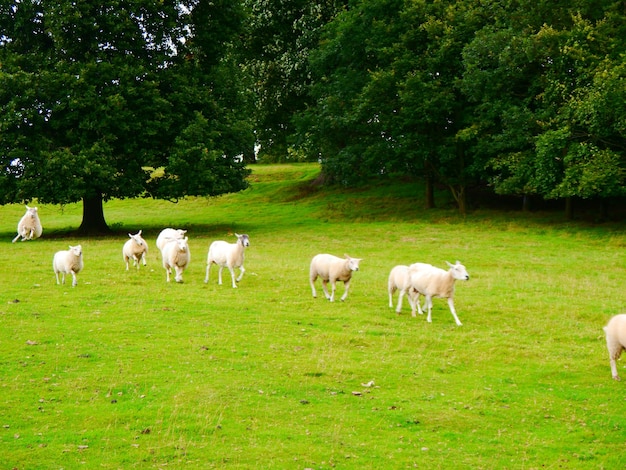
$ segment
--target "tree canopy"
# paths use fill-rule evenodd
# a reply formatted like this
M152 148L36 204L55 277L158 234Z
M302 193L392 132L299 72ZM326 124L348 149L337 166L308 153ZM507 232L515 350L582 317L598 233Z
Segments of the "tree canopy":
M113 198L145 196L173 199L187 195L215 195L245 188L247 171L237 158L246 146L253 146L252 129L232 91L234 81L226 81L234 65L228 61L228 48L239 32L244 16L239 3L230 1L201 2L116 0L110 2L25 0L20 2L4 2L0 13L0 161L4 170L0 175L0 204L37 198L41 202L66 203L84 200L82 230L107 230L101 202Z
M449 187L461 211L467 210L469 189L478 188L493 194L550 199L588 198L605 200L626 195L626 10L621 0L438 0L332 0L328 1L204 0L114 0L104 5L93 2L26 0L0 5L0 203L37 199L56 204L84 200L83 228L104 228L103 199L146 196L168 199L236 191L246 187L246 162L255 161L254 148L268 161L299 159L321 161L325 181L344 185L409 176L425 181L427 206L432 206L434 185Z

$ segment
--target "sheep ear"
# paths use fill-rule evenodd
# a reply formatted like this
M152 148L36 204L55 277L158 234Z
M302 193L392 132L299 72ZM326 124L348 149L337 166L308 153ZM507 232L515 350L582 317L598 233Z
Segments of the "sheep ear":
M139 235L139 237L142 233L142 230L141 229L139 230L137 235Z
M128 236L131 238L133 238L133 235L130 233L128 233Z
M351 258L348 254L344 254L344 257L347 259L351 259Z
M450 262L446 261L446 263L449 267L453 267L454 265L453 266Z
M236 233L234 233L237 238L240 238L242 236L240 234Z

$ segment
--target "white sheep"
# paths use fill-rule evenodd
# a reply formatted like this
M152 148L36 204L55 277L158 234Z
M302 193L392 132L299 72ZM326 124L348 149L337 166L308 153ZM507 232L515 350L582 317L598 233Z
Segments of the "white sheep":
M73 279L72 285L73 287L77 285L77 275L83 268L83 263L82 248L80 244L76 246L69 246L69 250L59 251L55 253L53 260L53 271L54 269L57 284L60 284L59 279L59 273L62 273L62 284L65 284L65 274L71 274Z
M620 314L612 317L604 328L606 338L607 348L609 353L610 365L613 379L619 381L620 379L619 375L618 375L616 362L620 357L622 352L626 347L626 314Z
M245 271L244 264L244 249L250 245L248 234L235 234L237 238L237 242L233 243L229 243L221 240L212 242L209 248L207 260L206 274L204 283L208 283L209 279L209 272L213 263L219 266L218 277L218 284L222 286L222 271L224 267L228 268L230 272L232 281L232 287L237 288L237 282L241 281ZM235 279L235 267L240 270L239 276Z
M32 207L26 206L26 213L20 220L17 227L17 236L11 241L14 243L22 236L22 241L31 240L41 237L43 229L38 215L38 211L37 207Z
M411 288L410 281L410 267L405 265L396 265L390 272L388 279L389 308L393 308L393 295L397 290L399 291L398 302L396 312L400 313L402 306L402 300L405 294L408 294L408 298L412 309L412 315L415 316L416 307L414 302L418 302L420 294L416 290ZM421 263L415 263L414 267Z
M446 271L442 269L422 263L417 263L410 266L410 287L426 297L426 305L428 309L427 321L431 323L432 297L446 298L451 312L458 326L462 325L456 314L453 301L455 280L469 280L469 275L464 266L458 261L454 265L448 262L446 262L450 269ZM417 306L420 314L423 314L418 301Z
M181 239L185 237L187 230L167 228L164 228L159 234L156 241L156 245L159 250L162 251L165 244L172 240Z
M145 267L147 263L146 259L148 252L148 246L146 241L142 237L142 230L138 230L140 231L135 235L128 233L130 239L125 242L122 251L124 261L126 265L126 270L129 270L129 262L132 258L133 265L140 269L140 259Z
M344 281L345 291L341 298L341 302L345 300L348 294L352 273L359 270L359 264L362 259L349 257L346 253L344 259L328 254L319 254L313 257L310 266L310 274L309 278L313 297L317 297L315 286L315 281L319 276L322 280L322 286L326 298L333 302L336 289L336 281ZM333 293L328 294L327 285L330 281Z
M175 270L175 281L180 283L183 282L183 272L190 262L190 252L188 244L188 237L171 240L164 245L162 251L162 260L163 266L166 271L166 281L170 283L170 276L172 268Z

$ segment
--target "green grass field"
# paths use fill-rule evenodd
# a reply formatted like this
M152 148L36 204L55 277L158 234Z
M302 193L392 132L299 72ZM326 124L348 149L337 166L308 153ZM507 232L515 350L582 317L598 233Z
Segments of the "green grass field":
M310 184L319 171L314 164L253 167L250 190L214 199L188 199L176 204L146 199L108 202L104 214L117 235L105 238L77 238L70 232L80 224L81 206L38 206L45 233L38 241L11 244L23 205L0 206L0 238L3 252L0 285L0 469L114 469L151 468L308 469L458 468L487 469L614 469L626 467L626 383L612 381L602 327L612 315L624 311L625 226L617 224L593 225L562 221L560 214L477 211L464 218L451 209L421 210L421 189L408 183L357 190L324 190ZM455 302L462 327L456 326L444 300L434 299L433 322L411 317L407 302L400 316L387 306L386 278L393 265L423 261L442 267L458 259L467 267L472 279L457 284ZM310 257L321 252L364 258L345 303L312 298L308 280ZM251 245L246 252L246 273L237 290L231 287L229 275L219 287L214 266L209 284L203 284L209 243L216 239L234 240L233 232L250 234ZM160 229L168 226L189 229L191 261L182 284L167 284L154 241ZM56 285L51 263L54 252L81 243L86 264L76 287ZM147 268L125 271L121 250L129 231L142 229L151 249Z

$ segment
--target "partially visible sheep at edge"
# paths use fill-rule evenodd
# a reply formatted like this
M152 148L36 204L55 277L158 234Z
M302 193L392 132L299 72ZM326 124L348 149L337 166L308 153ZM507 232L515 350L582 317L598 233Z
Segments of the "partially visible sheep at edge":
M389 300L389 307L393 309L393 294L398 290L398 302L396 310L398 314L401 312L403 298L405 294L408 294L408 298L412 311L412 315L415 316L416 307L415 303L419 301L420 294L416 290L411 288L410 281L410 266L402 265L396 265L390 272L387 285ZM416 268L420 263L416 263L415 265L411 265L411 267ZM424 265L425 266L432 266L430 265Z
M359 264L362 259L357 258L353 258L345 254L344 259L328 254L318 254L311 260L309 278L313 297L316 298L317 294L315 287L315 282L319 276L322 280L322 286L326 298L333 303L336 289L336 281L340 281L344 282L345 291L340 300L344 301L347 296L353 272L359 270ZM328 294L327 285L330 281L333 293Z
M233 243L229 243L225 241L218 240L211 243L207 258L206 274L204 282L208 284L210 269L213 263L219 266L218 277L218 284L222 286L222 271L224 267L228 268L230 272L232 281L232 287L237 288L237 282L240 282L246 270L243 265L245 248L250 245L248 234L235 234L237 238L237 242ZM239 276L235 279L235 267L240 270Z
M22 236L22 241L38 239L42 234L43 229L38 215L38 211L37 207L32 207L26 206L26 212L17 225L17 236L11 241L14 243Z
M83 263L82 248L80 244L76 246L69 246L69 250L59 251L55 253L53 260L53 267L55 274L57 286L59 283L59 273L62 273L62 284L65 284L65 274L71 274L73 279L72 285L73 287L77 285L77 274L82 270L84 265Z
M182 229L164 228L159 234L156 240L156 245L159 250L162 251L164 246L170 241L184 238L187 231Z
M604 328L606 339L607 347L609 355L611 371L613 379L619 381L621 380L617 371L616 361L620 358L623 350L626 349L626 314L619 314L612 317Z
M175 281L181 283L183 282L183 273L190 261L190 252L188 244L188 237L181 239L171 240L163 246L162 253L162 260L163 266L166 271L166 281L170 283L170 275L173 268L175 272Z
M148 246L146 241L142 237L142 230L138 230L140 231L134 235L130 233L128 234L130 239L125 242L122 251L124 261L126 265L126 270L129 270L129 263L132 258L133 265L140 269L140 259L145 267L147 264L146 258L148 253Z
M456 313L453 300L455 283L456 280L469 280L469 275L465 267L458 261L454 265L448 262L446 262L450 269L446 271L442 269L422 263L417 263L410 266L410 288L415 290L426 297L426 305L428 309L427 321L431 323L432 297L446 298L451 312L458 326L462 325ZM417 306L420 314L423 314L418 301Z

